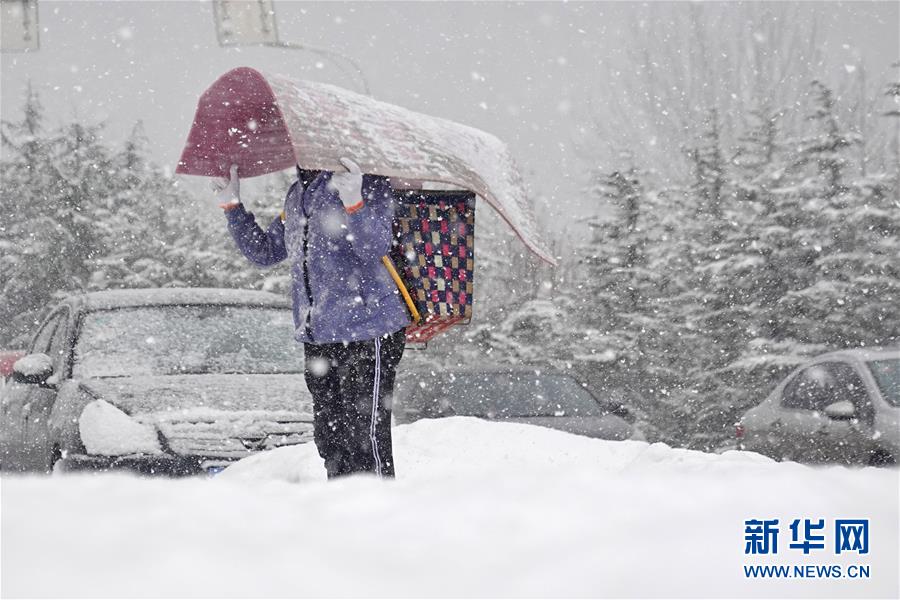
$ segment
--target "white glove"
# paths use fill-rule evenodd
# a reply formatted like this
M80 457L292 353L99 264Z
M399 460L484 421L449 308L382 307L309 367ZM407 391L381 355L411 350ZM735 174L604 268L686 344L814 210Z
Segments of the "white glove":
M218 206L226 210L232 208L241 202L240 197L240 185L237 172L238 170L238 165L231 165L230 170L230 179L224 178L215 179L211 184L213 191L216 192L215 200Z
M362 188L363 176L360 168L353 160L346 158L341 158L339 162L349 171L346 173L337 173L333 174L329 183L330 189L337 192L346 210L354 209L362 205Z

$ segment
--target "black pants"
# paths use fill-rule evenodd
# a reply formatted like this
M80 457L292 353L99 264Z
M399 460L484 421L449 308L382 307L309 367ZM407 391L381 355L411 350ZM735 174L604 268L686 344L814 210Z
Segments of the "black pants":
M371 340L343 343L305 344L305 379L314 402L314 438L319 454L323 458L329 478L360 472L369 472L384 476L394 477L391 432L391 401L396 367L402 356L405 346L405 333L402 329L394 333Z

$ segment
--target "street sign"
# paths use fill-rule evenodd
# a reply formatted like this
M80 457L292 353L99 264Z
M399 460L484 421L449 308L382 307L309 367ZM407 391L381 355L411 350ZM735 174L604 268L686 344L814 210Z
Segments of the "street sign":
M0 0L0 52L25 52L38 50L39 42L37 0Z
M277 44L278 38L274 9L272 0L213 0L216 25L219 44L223 46Z

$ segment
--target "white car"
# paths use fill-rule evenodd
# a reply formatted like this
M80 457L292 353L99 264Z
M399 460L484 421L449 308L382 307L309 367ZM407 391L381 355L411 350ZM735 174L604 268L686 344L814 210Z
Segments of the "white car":
M807 462L838 462L848 464L896 464L900 458L900 349L855 349L829 353L816 357L793 372L779 384L766 400L746 413L736 425L738 448L757 452L779 459Z

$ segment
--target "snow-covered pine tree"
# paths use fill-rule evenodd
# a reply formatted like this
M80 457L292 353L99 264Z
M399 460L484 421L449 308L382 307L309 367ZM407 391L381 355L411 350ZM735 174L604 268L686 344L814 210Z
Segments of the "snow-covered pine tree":
M44 166L48 162L49 146L43 135L43 108L30 83L27 87L22 120L18 122L1 122L0 129L4 151L0 167L3 185L0 189L0 345L16 347L23 347L42 307L41 303L48 293L47 281L31 272L41 257L35 255L35 242L27 223L38 219L48 227L52 225L42 211L34 191L47 186Z
M780 134L779 122L784 111L774 109L765 102L748 112L743 133L738 136L737 147L731 161L735 175L734 180L738 188L739 200L759 203L768 210L772 209L769 193L773 185L777 183L777 175L772 169L777 157L783 150Z
M834 104L818 83L814 84L816 106L810 112L815 129L800 141L783 144L784 148L800 148L810 156L799 156L778 150L775 162L766 170L768 187L758 186L758 196L763 199L754 241L764 259L758 282L754 328L757 333L734 366L746 389L768 390L791 368L812 354L845 346L887 344L896 338L897 271L895 265L899 264L897 220L900 216L891 201L893 183L889 173L871 173L864 177L850 177L853 137L845 133L833 114Z
M586 194L594 200L596 215L588 220L592 238L580 249L583 290L577 300L583 307L578 318L586 327L584 333L573 341L578 347L574 357L580 374L597 392L617 395L652 420L646 426L653 429L654 412L659 408L656 399L669 393L674 381L668 357L677 338L671 337L667 299L677 287L677 281L662 265L671 258L670 198L663 194L648 194L641 180L644 176L627 154L624 158L626 169L605 173L596 171Z
M891 176L885 173L854 177L849 176L850 148L860 140L843 128L837 118L830 91L819 82L813 82L818 94L810 118L817 126L808 143L802 145L796 165L813 167L804 172L800 192L807 210L815 215L814 258L812 262L813 282L804 288L789 291L780 302L781 307L793 315L794 335L806 342L834 348L888 344L897 339L896 298L900 289L897 244L900 220L892 203Z
M166 245L160 234L167 231L165 197L157 197L158 185L152 179L156 174L146 161L145 154L146 139L142 125L137 123L126 141L123 150L113 157L110 167L113 176L109 178L110 188L99 197L93 215L93 225L102 241L102 252L91 261L90 289L108 289L134 287L151 287L171 279L164 255Z
M794 167L813 165L816 178L808 181L812 187L809 191L817 195L823 195L828 198L838 195L845 191L843 180L848 161L846 150L859 141L857 137L842 128L838 122L834 97L831 89L819 80L814 80L811 84L814 96L812 109L806 118L815 124L812 135L806 136L799 141Z
M798 248L793 239L794 225L803 221L800 205L786 180L785 145L779 125L785 110L776 110L763 102L749 113L732 162L737 198L725 215L740 239L732 248L734 252L730 259L731 273L740 303L735 308L735 318L739 319L744 333L735 345L736 357L722 372L732 382L731 405L735 416L761 400L760 396L795 363L798 357L780 355L781 341L775 341L777 328L773 318L777 303L797 280L808 281L810 276L797 266L807 262L807 256L797 253Z
M89 263L103 253L102 240L93 220L99 200L109 188L109 177L112 167L110 152L98 141L103 126L74 123L46 133L40 126L39 100L29 91L23 122L16 123L3 122L5 152L3 162L4 190L3 206L13 207L6 213L5 244L14 248L16 267L8 276L4 273L4 310L11 312L10 327L5 336L18 346L22 344L48 302L62 290L76 291L88 289L91 274Z
M569 353L562 340L569 339L559 328L570 326L568 313L557 301L564 301L565 293L558 294L546 282L546 267L541 266L507 228L495 212L484 207L476 211L475 248L476 266L474 316L471 324L462 328L455 328L431 343L435 351L452 356L458 364L512 363L517 364L563 366Z
M0 193L0 249L0 345L22 347L54 299L68 293L124 287L193 286L261 287L267 274L250 265L234 248L220 214L214 224L198 215L198 202L146 157L145 137L138 124L122 148L109 147L102 139L102 124L73 123L48 132L44 128L39 98L28 88L22 121L2 123L4 153L0 166L4 184ZM271 215L277 214L280 198Z
M792 228L792 237L805 260L793 260L790 267L805 270L806 278L789 287L778 301L776 320L780 337L791 338L802 344L824 345L831 347L840 346L840 336L828 335L826 322L842 311L847 282L835 277L829 266L837 267L834 261L856 243L857 232L845 226L839 231L828 225L837 217L855 209L856 203L850 190L845 184L845 173L850 157L851 139L838 122L832 91L819 81L812 81L811 105L807 117L813 129L790 146L797 149L791 157L790 176L796 183L785 191L798 203L797 221Z
M765 243L766 215L774 210L773 188L779 184L776 115L764 106L750 114L750 125L734 149L723 148L716 111L709 112L698 144L688 150L694 166L692 184L686 188L670 190L668 194L680 194L681 200L671 208L679 215L670 258L657 263L679 281L672 297L662 302L674 343L669 351L668 364L678 375L667 399L672 413L665 428L671 442L713 450L732 436L732 424L740 411L759 400L740 363L750 341L759 335L759 324L767 295L774 295L768 284L781 278L767 270ZM776 292L772 301L781 296Z
M205 266L203 259L209 250L202 221L196 217L196 201L181 189L177 182L147 159L146 140L142 124L137 123L121 150L116 150L111 159L107 190L97 194L92 221L99 239L99 250L89 264L91 278L88 289L187 286L216 286L217 278Z

